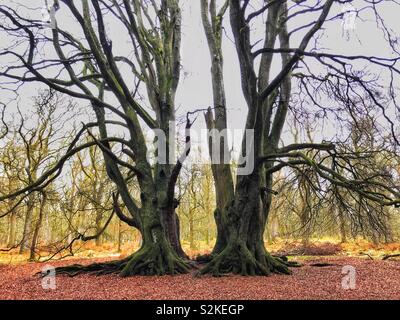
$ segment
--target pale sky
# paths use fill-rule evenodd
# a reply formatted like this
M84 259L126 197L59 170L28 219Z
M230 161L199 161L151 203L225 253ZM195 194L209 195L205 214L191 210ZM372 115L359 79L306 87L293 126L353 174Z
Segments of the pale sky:
M183 12L182 59L182 70L181 79L176 100L176 106L179 107L178 117L184 115L188 111L212 105L212 96L209 53L200 18L200 0L181 0ZM350 32L348 38L343 34L342 21L338 20L326 24L324 33L319 33L320 37L319 42L326 52L336 52L352 55L360 54L365 55L375 55L383 57L390 57L391 53L383 38L381 31L377 30L375 19L370 11L362 13L363 22L359 18L356 22L355 30ZM225 63L224 71L228 114L228 125L233 129L242 128L246 117L247 109L242 95L238 63L229 26L229 14L225 18L225 33L223 41L223 48ZM400 34L400 26L398 22L400 7L392 4L386 4L382 12L386 22ZM45 0L23 1L8 1L0 0L0 3L11 5L17 2L29 5L30 9L20 8L19 12L37 17L41 15L41 8L44 4ZM113 42L113 49L122 51L129 46L126 40L126 36L117 28L109 25L110 37ZM79 32L68 16L69 12L64 9L57 13L57 21L60 27L74 33ZM324 127L319 126L320 130L315 133L317 142L323 139L330 140L337 130L335 123L326 123ZM19 89L20 97L20 104L26 105L29 97L36 95L39 85L30 84ZM264 30L263 22L261 18L252 28L254 34L253 41L261 40ZM302 17L292 20L289 30L294 26L302 25L306 20ZM199 116L193 129L205 128L203 117ZM339 4L334 4L330 16L340 13L343 7ZM304 32L292 37L291 47L295 47ZM9 43L1 32L0 37L0 50ZM290 142L289 127L285 127L284 142ZM2 101L6 100L10 93L0 89ZM356 0L352 3L355 8L361 8L363 1ZM250 2L255 5L263 2L255 0ZM275 69L281 63L276 58ZM0 64L1 69L7 62L3 60ZM51 56L53 53L45 52ZM220 4L224 1L216 1ZM236 145L240 141L234 141ZM289 1L290 6L294 3Z

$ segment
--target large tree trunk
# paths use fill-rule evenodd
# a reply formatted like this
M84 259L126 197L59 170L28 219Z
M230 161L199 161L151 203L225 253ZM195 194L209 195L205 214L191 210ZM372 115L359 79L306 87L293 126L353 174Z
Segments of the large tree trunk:
M168 210L163 210L164 227L166 235L166 237L169 242L171 246L179 256L185 259L189 259L183 249L181 245L180 236L180 223L178 215L174 209Z
M224 229L225 229L223 224L222 221L222 215L221 211L218 207L214 212L214 217L216 225L217 230L216 241L213 249L211 255L214 255L220 253L225 247L227 243L227 236Z
M61 274L76 275L82 273L108 274L115 273L123 277L135 275L158 275L186 273L189 269L187 265L181 257L180 258L168 241L163 227L160 221L160 215L157 208L157 204L147 198L151 201L147 201L142 208L143 211L141 231L142 237L142 243L140 249L125 259L102 263L97 263L85 266L77 265L62 267L56 269L57 274Z
M170 244L171 240L168 240L162 226L158 221L160 219L154 219L154 212L155 208L151 206L148 210L150 211L144 215L143 223L142 238L143 239L141 249L132 255L127 263L121 271L120 276L127 276L137 274L174 274L187 272L187 267L183 262L177 252L177 248L173 248ZM178 242L180 248L180 242Z
M288 97L286 96L290 90L290 80L285 82L281 94L281 100L279 113L274 120L271 129L267 126L275 97L267 101L260 99L257 89L258 85L258 80L253 70L253 63L248 35L249 29L245 25L239 1L231 1L230 17L242 73L242 87L249 110L246 121L245 129L253 129L254 137L253 142L250 143L252 150L247 150L249 141L243 138L241 151L243 156L248 156L250 151L254 154L255 162L255 168L252 174L243 176L237 175L233 204L227 206L222 213L222 223L226 236L227 243L224 249L214 257L201 272L217 275L229 272L245 275L267 275L271 273L290 273L289 263L280 258L272 257L266 250L263 237L268 216L271 205L272 179L271 173L267 175L266 170L273 166L273 163L266 163L264 168L260 168L258 161L260 155L266 156L274 153L278 144L287 110ZM262 74L263 82L268 83L268 77Z
M108 143L104 143L103 155L108 176L116 185L123 201L132 218L126 217L125 220L129 221L130 225L139 229L142 236L141 248L136 252L126 259L105 263L86 266L74 266L60 268L56 271L71 274L83 272L95 272L100 274L109 273L119 273L122 277L136 274L149 275L173 274L187 272L188 268L185 260L186 256L181 247L179 236L179 221L174 209L177 204L174 200L174 190L176 179L171 181L171 165L158 163L153 170L147 158L147 150L144 137L141 131L135 129L139 126L136 114L132 113L131 118L132 124L131 135L136 137L130 140L135 151L135 162L140 171L137 177L141 193L140 198L141 205L139 209L130 193L127 185L115 160L110 154L111 147ZM105 121L104 109L94 108L99 124L100 137L104 139L108 136ZM168 133L168 126L162 129ZM121 211L119 216L125 216ZM170 150L168 144L166 150Z
M288 267L289 263L279 258L272 257L265 248L263 237L266 220L266 215L261 211L260 202L259 173L255 171L252 175L240 177L237 187L234 203L227 210L225 228L227 235L228 242L224 249L217 255L216 255L206 267L200 271L202 274L207 273L218 275L231 272L236 274L249 275L267 275L271 273L290 273Z
M172 177L174 168L176 168L169 163L173 163L176 159L170 159L170 148L172 148L169 143L170 139L174 139L176 137L170 137L170 122L174 121L174 116L170 114L166 114L161 117L162 118L168 119L163 130L166 136L165 143L165 149L167 153L165 156L166 164L161 163L157 163L154 170L154 182L160 214L160 217L167 240L178 256L184 259L190 259L188 257L182 248L180 238L180 223L179 218L175 210L179 204L178 200L175 197L175 189L177 177ZM163 110L167 110L166 106Z

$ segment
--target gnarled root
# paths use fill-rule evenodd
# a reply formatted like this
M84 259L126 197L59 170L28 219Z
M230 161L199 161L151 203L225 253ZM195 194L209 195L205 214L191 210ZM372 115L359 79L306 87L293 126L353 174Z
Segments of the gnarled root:
M57 275L63 275L61 274L67 275L72 277L81 274L92 274L99 275L112 274L116 274L120 272L128 262L131 256L123 259L100 263L95 263L87 265L83 265L75 264L67 266L59 267L56 268L55 271ZM43 273L42 276L46 276Z
M209 262L213 259L215 255L214 255L211 253L207 254L205 254L196 256L194 260L199 263L204 264Z
M273 258L279 261L284 264L288 267L301 267L302 265L295 261L289 261L287 257L285 256L280 256L272 255L272 259Z
M196 275L211 274L218 277L229 273L245 275L268 275L273 273L284 274L291 274L289 267L295 265L295 263L289 262L282 258L273 257L262 247L257 250L250 251L244 242L239 242L234 244L230 244L219 254L213 257L211 261L202 269Z
M123 277L134 275L151 275L180 274L189 272L190 267L188 263L184 261L169 247L165 250L161 250L160 245L155 244L151 245L144 245L141 249L125 259L101 263L95 263L88 265L76 265L78 264L56 268L55 271L58 275L63 274L71 276L75 276L81 274L93 274L97 275L112 274L118 274Z
M164 250L163 251L159 245L153 245L149 246L144 246L138 251L131 256L131 258L122 270L120 276L124 277L134 275L151 275L180 274L189 272L189 267L188 263L183 261L175 252L170 249Z

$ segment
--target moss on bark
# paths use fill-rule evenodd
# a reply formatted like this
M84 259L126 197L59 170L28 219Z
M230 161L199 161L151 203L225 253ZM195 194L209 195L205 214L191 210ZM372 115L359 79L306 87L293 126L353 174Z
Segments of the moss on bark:
M123 277L138 275L168 275L180 274L189 272L190 268L189 263L181 258L177 254L168 242L163 231L160 227L149 228L144 234L144 240L141 248L136 252L124 259L101 263L96 263L88 265L73 265L56 268L56 274L66 274L70 276L74 276L80 274L87 273L99 275L108 274L118 274Z
M257 275L269 275L273 273L284 274L291 274L289 267L297 266L298 265L294 262L285 261L283 258L271 256L265 249L263 245L258 245L255 251L249 249L245 242L240 240L234 242L230 242L220 254L214 256L206 266L198 272L198 275L207 274L211 274L215 276L221 276L229 273L254 276Z

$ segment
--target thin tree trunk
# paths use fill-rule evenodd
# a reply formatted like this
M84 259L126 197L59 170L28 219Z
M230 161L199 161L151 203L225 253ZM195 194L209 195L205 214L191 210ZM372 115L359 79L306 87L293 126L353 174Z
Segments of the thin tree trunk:
M39 210L39 214L35 225L34 231L30 248L30 255L29 260L34 262L35 258L36 252L36 247L38 242L39 234L43 218L45 205L46 205L47 197L45 193L43 193Z
M17 213L13 210L10 215L9 222L9 227L8 242L7 244L8 248L11 248L15 246L16 242L16 227L17 217Z
M300 182L299 184L301 189L300 192L300 198L302 202L301 205L300 217L302 230L302 239L303 245L308 245L311 231L310 223L311 213L310 203L311 199L311 194L310 187L308 186L306 181L301 177L300 178Z
M279 235L279 228L278 219L275 217L271 219L269 223L268 231L267 235L269 244L270 243L273 243L278 235Z
M191 249L195 249L194 236L194 223L193 214L192 210L189 210L189 244Z
M96 212L96 234L100 234L97 238L96 236L95 243L95 244L97 247L101 245L102 243L101 231L103 227L101 222L102 220L102 216L101 212Z
M34 202L34 196L31 194L28 198L28 202L27 202L25 218L24 224L23 235L20 247L20 254L22 254L28 251L31 243L32 234L33 220L33 212L35 203Z
M337 209L338 213L339 223L340 233L341 241L342 243L346 243L347 241L346 229L345 224L345 220L343 214L340 210Z
M117 251L118 253L121 252L122 242L122 222L120 219L118 222L118 244Z

